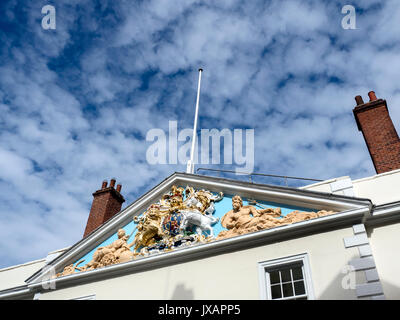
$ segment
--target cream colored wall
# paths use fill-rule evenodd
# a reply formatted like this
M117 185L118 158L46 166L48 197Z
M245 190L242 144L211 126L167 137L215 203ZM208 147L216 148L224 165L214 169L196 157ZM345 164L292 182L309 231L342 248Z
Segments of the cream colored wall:
M400 299L400 250L398 241L400 232L400 223L376 227L368 230L370 234L370 242L377 268L381 281L385 295L387 299ZM355 197L370 199L375 205L380 205L392 202L400 201L400 170L395 170L390 172L352 181L354 193ZM325 192L329 192L330 184L334 179L302 188L304 189Z
M396 201L400 201L400 170L395 170L390 172L366 178L353 181L353 187L355 194L355 196L370 199L375 205L379 205Z
M396 201L400 201L400 193L397 191L400 190L400 170L394 170L389 172L365 178L352 181L353 185L354 196L360 198L366 198L371 200L375 205L379 205ZM301 189L320 192L332 193L330 184L349 177L341 177L305 186L300 188ZM340 192L336 192L334 193L341 194Z
M377 269L384 292L387 299L393 299L400 300L400 250L399 245L400 223L388 225L372 228L368 228L368 232L370 237L370 242Z
M312 191L328 193L332 193L331 186L330 188L330 183L334 182L338 179L332 179L328 180L312 184L301 187L298 189L302 189Z
M96 294L96 299L260 299L259 284L258 262L295 255L308 252L315 295L316 299L356 299L355 290L343 290L341 284L344 275L341 270L350 260L358 256L357 249L344 249L343 238L353 235L351 227L310 236L216 256L147 271L94 282L41 294L40 299L71 299L89 295Z
M0 269L0 290L3 290L19 286L27 284L24 281L34 273L45 265L45 259L41 259L24 264L13 266L8 268Z

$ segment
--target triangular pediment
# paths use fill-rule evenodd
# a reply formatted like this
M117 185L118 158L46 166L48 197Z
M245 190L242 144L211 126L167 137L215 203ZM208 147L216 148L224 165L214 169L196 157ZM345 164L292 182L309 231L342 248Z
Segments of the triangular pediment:
M78 242L50 263L58 275L55 281L62 279L75 279L108 270L116 272L122 268L137 265L145 266L146 261L160 261L169 257L183 257L186 252L192 254L213 250L217 248L233 247L251 239L260 241L264 238L288 234L295 224L297 235L302 230L311 230L312 226L321 224L332 225L340 221L348 221L358 219L369 210L370 201L368 200L285 187L257 184L221 178L181 173L174 173L83 239ZM41 279L43 272L39 271L26 280L29 285L35 286ZM243 207L239 210L233 210L232 205L234 196L239 196ZM71 272L64 268L72 265ZM120 229L126 233L118 235ZM238 211L241 218L237 219Z

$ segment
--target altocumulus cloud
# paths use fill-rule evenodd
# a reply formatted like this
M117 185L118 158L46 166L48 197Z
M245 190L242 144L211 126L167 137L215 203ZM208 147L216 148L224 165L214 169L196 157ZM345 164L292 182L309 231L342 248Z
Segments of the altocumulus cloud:
M104 178L116 177L123 186L123 192L129 203L174 171L185 171L184 165L149 166L146 161L146 132L153 128L161 128L168 132L168 120L179 120L179 129L192 127L198 66L204 67L199 128L255 128L255 171L325 179L345 175L355 178L373 174L373 168L361 135L357 130L351 110L354 106L354 96L374 89L379 97L387 98L395 125L400 121L400 92L398 88L400 3L396 0L351 2L357 8L357 30L341 29L341 9L347 1L166 1L59 1L55 2L57 30L42 30L41 25L41 9L48 1L7 1L0 5L0 163L0 267L6 266L44 257L49 251L68 246L81 239L91 203L91 193L97 189Z

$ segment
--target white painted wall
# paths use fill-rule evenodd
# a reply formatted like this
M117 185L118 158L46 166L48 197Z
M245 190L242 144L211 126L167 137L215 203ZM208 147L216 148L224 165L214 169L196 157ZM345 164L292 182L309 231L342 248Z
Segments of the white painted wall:
M400 236L400 223L367 229L370 236L370 242L377 269L384 292L387 299L393 299L400 300L400 246L399 242Z
M391 202L400 201L400 183L400 170L394 170L389 172L357 180L352 180L354 195L354 197L370 199L375 205L380 205ZM341 190L337 192L332 192L332 186L345 180L350 178L346 176L344 177L336 178L302 187L299 189L322 192L347 195Z
M0 269L0 291L3 290L8 289L19 286L26 285L25 280L43 267L49 262L68 249L69 248L64 248L48 253L46 258L28 262L23 264L13 266Z
M344 290L341 285L344 275L341 270L352 259L358 257L358 252L356 248L344 249L343 237L353 236L352 228L347 228L263 246L173 265L152 270L118 277L47 292L41 294L40 299L71 299L95 294L97 299L260 299L258 267L258 262L281 258L308 252L315 297L319 299L356 299L355 290Z
M335 178L333 179L327 180L304 186L299 188L300 189L314 191L319 192L332 193L332 191L330 185L330 184L340 180L342 178ZM347 177L341 177L344 178L349 178Z
M23 264L1 269L0 270L0 290L3 290L19 286L27 284L23 281L25 280L45 265L45 259L41 259Z
M368 229L370 243L377 268L381 281L385 295L387 299L400 299L400 249L399 247L400 223L377 227ZM380 205L392 202L400 201L400 170L395 170L390 172L352 181L354 194L355 197L370 199L375 205ZM329 192L330 186L334 182L347 177L342 177L307 186L301 189L324 192Z
M390 172L361 179L353 181L353 185L354 191L356 197L369 198L376 205L380 205L391 202L400 201L400 170L395 170Z

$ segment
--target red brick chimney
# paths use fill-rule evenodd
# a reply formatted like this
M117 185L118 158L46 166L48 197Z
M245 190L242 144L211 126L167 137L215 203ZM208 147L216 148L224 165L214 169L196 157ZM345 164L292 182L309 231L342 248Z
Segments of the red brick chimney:
M114 188L116 181L113 177L110 182L110 186L107 188L107 181L103 181L101 189L93 193L94 198L83 237L85 237L95 229L107 221L113 216L121 210L122 203L125 201L123 197L120 193L122 186L119 184L115 190Z
M360 95L355 98L357 105L353 110L354 115L357 123L358 128L363 134L365 140L377 174L383 173L397 169L400 169L400 140L389 114L386 101L382 99L377 99L375 93L372 91L368 93L370 101L365 103Z

